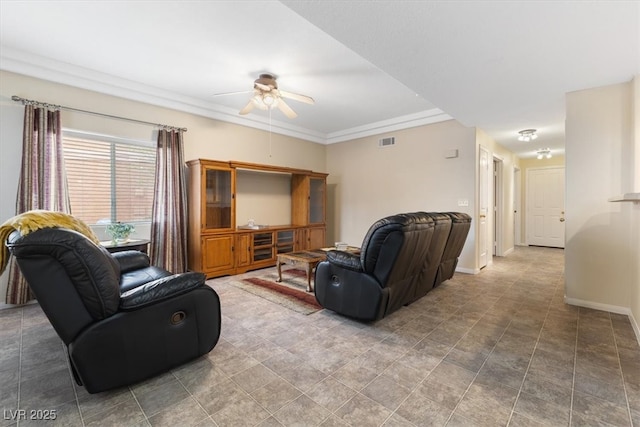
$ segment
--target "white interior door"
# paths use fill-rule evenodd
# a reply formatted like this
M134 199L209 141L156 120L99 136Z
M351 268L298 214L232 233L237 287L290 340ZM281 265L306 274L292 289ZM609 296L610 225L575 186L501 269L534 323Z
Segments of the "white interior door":
M493 220L492 224L493 230L492 255L497 256L503 256L504 254L503 243L504 245L503 236L504 229L503 218L503 181L502 177L503 171L503 160L497 157L493 157L493 178L492 195L493 205L492 212Z
M564 248L565 244L565 220L564 213L565 167L553 167L551 168L529 169L527 173L527 244L531 245Z
M489 242L490 242L487 218L490 204L489 197L489 180L490 172L489 153L484 147L480 146L479 159L479 198L478 227L479 233L478 237L479 245L479 268L487 267L489 252Z

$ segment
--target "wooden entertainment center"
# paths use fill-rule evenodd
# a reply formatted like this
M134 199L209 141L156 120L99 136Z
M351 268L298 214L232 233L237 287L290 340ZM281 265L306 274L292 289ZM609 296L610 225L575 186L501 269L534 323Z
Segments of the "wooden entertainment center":
M322 247L326 245L326 174L306 170L233 161L226 162L211 160L197 159L187 162L189 181L188 197L189 207L188 246L189 269L206 273L208 278L241 273L251 270L275 265L278 254ZM291 224L272 226L236 227L236 181L238 169L269 173L289 174L291 178Z

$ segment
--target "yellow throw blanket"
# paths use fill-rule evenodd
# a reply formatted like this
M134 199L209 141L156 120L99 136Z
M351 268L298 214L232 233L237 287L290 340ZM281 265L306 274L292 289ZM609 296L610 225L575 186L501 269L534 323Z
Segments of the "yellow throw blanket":
M67 228L78 232L84 235L95 243L99 245L99 240L90 227L80 220L66 213L41 210L32 210L15 216L9 219L0 226L0 245L3 245L0 249L0 275L5 270L10 254L5 244L7 239L11 232L17 230L23 235L39 229L54 227Z

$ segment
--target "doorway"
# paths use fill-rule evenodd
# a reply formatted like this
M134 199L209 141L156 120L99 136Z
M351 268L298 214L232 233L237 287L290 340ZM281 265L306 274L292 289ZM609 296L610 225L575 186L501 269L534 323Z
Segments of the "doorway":
M490 238L487 219L488 219L490 202L490 183L489 178L490 174L489 151L484 147L479 145L479 178L478 183L479 187L478 192L479 199L478 210L478 268L481 269L487 266L489 262L489 255L490 251L489 246Z
M494 156L493 161L493 198L492 196L493 204L493 250L492 252L493 256L504 256L503 241L503 206L504 201L503 194L503 161L501 158Z
M565 244L565 219L564 215L565 181L565 168L562 166L527 169L527 208L526 233L528 245L564 248Z
M522 237L521 195L521 171L517 166L514 170L514 204L513 208L514 218L514 244L517 246L523 244Z

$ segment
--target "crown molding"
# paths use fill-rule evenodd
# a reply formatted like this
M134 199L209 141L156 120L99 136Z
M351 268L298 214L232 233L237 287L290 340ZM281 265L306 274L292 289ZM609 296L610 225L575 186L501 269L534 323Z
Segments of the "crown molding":
M434 109L364 125L327 134L276 120L254 115L241 116L233 109L125 79L103 73L16 50L2 45L0 52L0 69L11 72L83 89L189 113L222 121L289 136L320 144L331 144L383 133L449 120L453 118L438 109Z
M344 130L328 134L326 140L326 144L331 144L395 131L435 123L450 120L453 118L441 110L436 108L433 109L394 118Z

